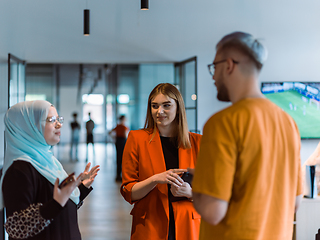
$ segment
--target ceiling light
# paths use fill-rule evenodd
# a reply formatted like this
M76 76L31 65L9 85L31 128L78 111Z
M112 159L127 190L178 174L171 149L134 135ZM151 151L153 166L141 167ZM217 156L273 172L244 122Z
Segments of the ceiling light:
M141 0L141 10L149 10L149 6L148 1L150 0Z
M84 12L84 34L85 36L89 36L90 32L89 29L90 31L89 17L90 13L89 15L89 9L85 9Z

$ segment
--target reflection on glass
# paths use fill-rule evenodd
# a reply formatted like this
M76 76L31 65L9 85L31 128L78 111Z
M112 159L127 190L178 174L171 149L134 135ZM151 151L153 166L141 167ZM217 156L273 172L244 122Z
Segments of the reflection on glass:
M27 94L26 97L26 101L30 101L41 100L47 100L46 97L46 95L44 94Z
M130 100L129 95L127 94L120 94L119 96L118 94L117 100L119 104L128 104Z
M9 107L10 107L17 103L25 100L25 66L24 61L21 60L9 54L9 75L8 77L10 78L9 85L9 94L8 103Z
M84 103L95 105L102 105L104 100L104 98L102 94L84 94L82 97L83 104Z

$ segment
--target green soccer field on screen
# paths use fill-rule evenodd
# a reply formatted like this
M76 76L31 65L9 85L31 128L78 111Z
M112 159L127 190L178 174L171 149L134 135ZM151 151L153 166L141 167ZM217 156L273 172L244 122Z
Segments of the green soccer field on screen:
M283 83L263 83L262 88L262 92L266 97L277 105L290 115L296 122L300 132L301 138L320 138L320 92L319 94L320 84L318 83L285 82Z

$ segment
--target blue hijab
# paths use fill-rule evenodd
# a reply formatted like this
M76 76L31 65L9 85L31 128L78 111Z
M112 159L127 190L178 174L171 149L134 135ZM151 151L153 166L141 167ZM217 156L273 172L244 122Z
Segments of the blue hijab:
M61 181L68 176L61 164L53 155L51 150L51 146L47 144L43 134L43 130L45 126L48 113L52 104L46 101L40 100L35 101L27 101L16 104L9 109L4 117L5 129L6 151L4 161L3 171L0 183L1 188L0 195L0 209L3 209L2 182L6 172L13 162L17 160L22 160L28 162L43 176L51 183L54 185L57 177ZM77 204L79 203L80 190L76 188L71 195L70 199Z

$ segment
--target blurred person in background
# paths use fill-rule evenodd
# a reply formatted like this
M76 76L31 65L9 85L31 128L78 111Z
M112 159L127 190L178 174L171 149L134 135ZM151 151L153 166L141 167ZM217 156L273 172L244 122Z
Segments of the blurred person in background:
M94 145L94 141L93 130L95 126L95 124L93 120L91 118L91 112L89 112L88 115L89 119L86 123L86 162L88 162L88 149L89 143L91 143L93 151L93 159L95 155Z
M126 119L125 115L121 115L119 118L119 122L116 127L112 129L109 133L110 134L116 133L115 134L115 141L117 160L116 158L117 163L116 176L116 181L122 181L121 170L122 172L122 160L123 152L125 145L129 129L125 124L126 123Z
M77 120L78 113L73 113L72 115L74 119L73 120L70 124L71 128L71 136L70 153L70 161L73 161L74 158L77 162L78 160L78 149L80 130L80 125ZM75 156L74 153L74 149L75 151Z

